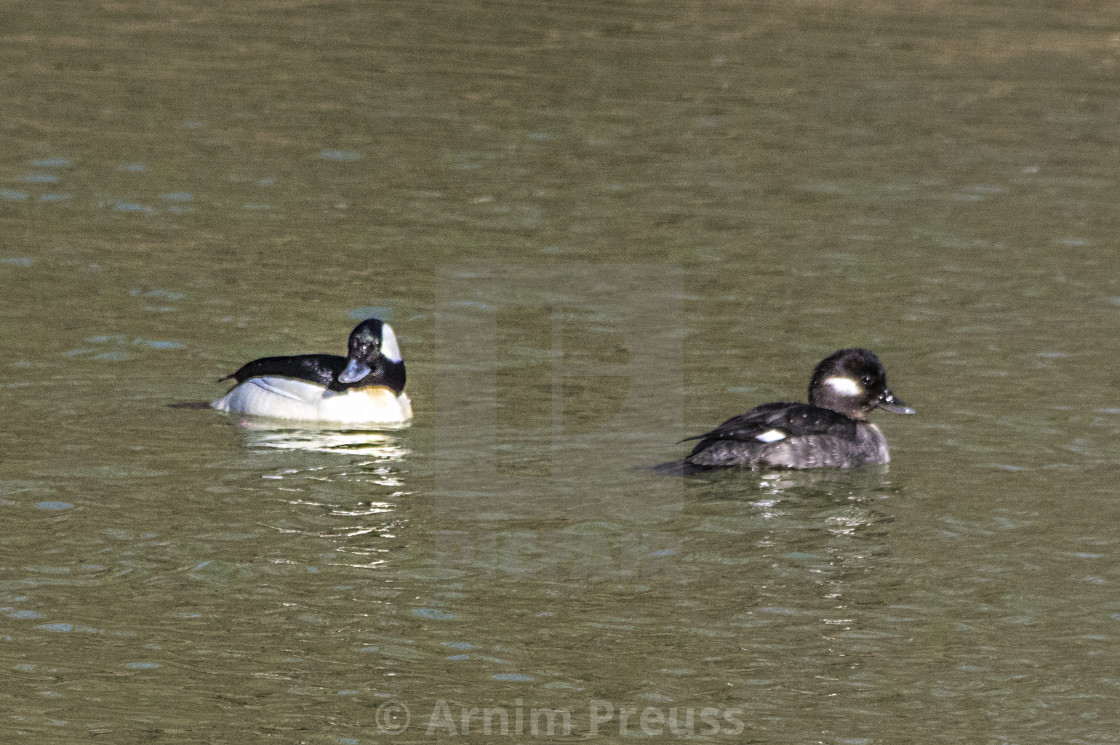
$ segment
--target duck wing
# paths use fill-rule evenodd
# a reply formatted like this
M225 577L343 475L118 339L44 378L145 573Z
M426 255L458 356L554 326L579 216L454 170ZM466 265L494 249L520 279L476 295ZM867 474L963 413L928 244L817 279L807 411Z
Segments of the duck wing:
M700 440L686 458L686 462L700 466L719 466L753 464L763 458L772 444L788 439L824 436L842 439L856 437L857 423L848 417L833 411L802 403L777 402L759 406L745 413L729 419L711 431L686 440Z
M315 383L328 388L336 381L338 375L346 366L347 358L338 355L320 354L267 357L253 360L222 380L233 378L240 384L251 378L263 377L276 378L287 378Z

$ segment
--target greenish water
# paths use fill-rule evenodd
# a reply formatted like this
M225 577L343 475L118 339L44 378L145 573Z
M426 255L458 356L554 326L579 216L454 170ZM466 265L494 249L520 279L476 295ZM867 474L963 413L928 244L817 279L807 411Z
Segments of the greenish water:
M323 3L10 4L3 12L0 177L0 511L0 731L6 741L345 743L581 739L786 743L1095 743L1120 741L1117 460L1120 275L1116 272L1117 11L1104 7L945 2L914 9L880 3ZM915 417L876 416L892 447L890 469L665 479L644 468L685 454L680 440L764 401L803 397L811 366L837 347L874 348ZM368 314L390 319L402 344L417 419L409 429L379 433L252 429L213 411L170 408L224 393L217 378L262 354L342 351L349 328Z

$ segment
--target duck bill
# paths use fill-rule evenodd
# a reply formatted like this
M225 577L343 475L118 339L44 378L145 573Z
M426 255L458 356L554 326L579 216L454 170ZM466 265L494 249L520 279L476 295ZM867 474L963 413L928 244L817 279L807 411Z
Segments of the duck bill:
M351 358L346 367L338 376L338 382L345 384L349 384L357 382L369 375L372 371L368 365Z
M915 414L914 409L895 397L893 393L888 390L884 393L875 404L875 408L898 414Z

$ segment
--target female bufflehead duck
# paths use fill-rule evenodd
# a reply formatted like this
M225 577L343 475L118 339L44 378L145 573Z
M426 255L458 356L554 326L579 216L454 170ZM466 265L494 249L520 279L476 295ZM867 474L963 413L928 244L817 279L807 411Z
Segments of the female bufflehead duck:
M889 460L888 447L884 436L877 426L866 421L868 413L877 408L900 414L913 414L914 410L896 398L887 387L885 371L876 354L864 349L852 348L838 351L820 362L813 371L809 387L809 404L786 402L767 403L728 420L708 433L687 439L701 440L683 462L685 470L695 471L721 467L744 466L754 469L776 467L803 469L821 467L850 467L866 464L886 464Z
M251 361L223 380L234 378L238 384L223 397L211 404L215 408L227 412L313 422L347 424L387 424L408 422L412 416L410 400L403 391L406 379L405 368L392 327L377 319L368 319L357 325L349 337L347 356L320 354L268 357Z

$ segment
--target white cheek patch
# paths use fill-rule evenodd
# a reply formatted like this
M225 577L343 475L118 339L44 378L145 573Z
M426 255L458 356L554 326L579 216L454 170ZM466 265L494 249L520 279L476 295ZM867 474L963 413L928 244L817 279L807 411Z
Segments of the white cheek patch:
M786 433L776 429L772 429L756 435L756 439L765 443L770 443L782 440L787 437Z
M844 377L832 377L825 380L824 384L829 386L838 394L846 396L859 396L863 391L861 385L856 381L850 378Z
M383 322L381 331L382 333L382 340L380 348L381 354L393 362L401 362L402 359L395 334L391 327Z

